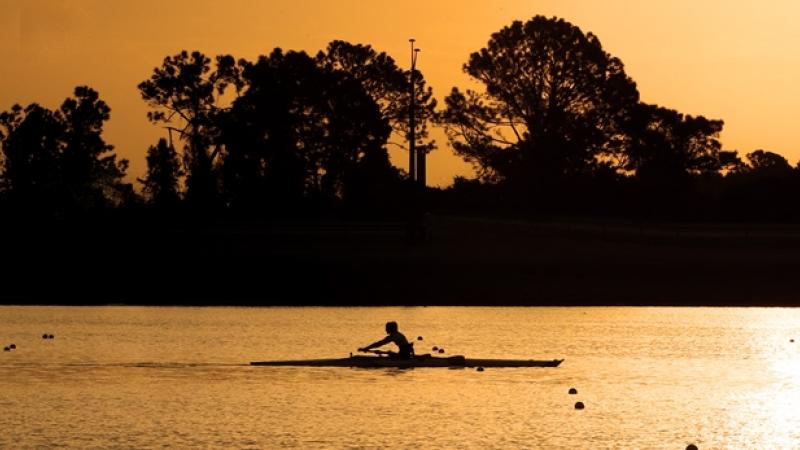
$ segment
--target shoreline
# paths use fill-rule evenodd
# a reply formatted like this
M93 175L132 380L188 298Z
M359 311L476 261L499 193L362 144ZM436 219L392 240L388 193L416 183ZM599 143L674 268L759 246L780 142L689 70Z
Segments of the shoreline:
M65 229L37 241L19 241L1 268L6 280L0 289L0 304L95 305L101 304L201 306L775 306L800 306L795 280L800 263L800 229L789 225L748 224L749 227L681 224L681 228L621 226L619 222L587 221L534 221L433 215L427 241L410 245L405 238L405 224L398 222L373 223L227 224L189 230L153 228L108 229L99 234ZM112 240L123 234L128 240Z

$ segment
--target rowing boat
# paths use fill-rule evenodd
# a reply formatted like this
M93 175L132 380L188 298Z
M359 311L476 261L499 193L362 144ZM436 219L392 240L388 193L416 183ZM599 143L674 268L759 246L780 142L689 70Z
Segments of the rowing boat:
M351 355L350 357L333 359L288 360L270 361L254 361L249 364L256 366L298 366L321 367L347 367L370 368L405 368L428 367L448 367L453 368L476 367L557 367L564 359L544 360L480 359L467 358L463 356L437 357L429 355L421 355L410 358L401 358L389 356L373 356Z

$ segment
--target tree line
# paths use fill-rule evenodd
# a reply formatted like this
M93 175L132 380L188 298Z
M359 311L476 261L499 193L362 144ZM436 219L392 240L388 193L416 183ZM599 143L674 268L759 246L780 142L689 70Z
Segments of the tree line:
M429 207L542 212L649 216L785 220L798 218L795 196L800 190L800 169L776 153L758 149L743 155L722 148L719 138L724 122L642 102L635 82L626 74L623 62L604 51L598 37L562 19L537 16L526 22L517 21L493 34L485 47L470 55L463 68L479 89L452 89L439 107L422 73L403 70L391 57L368 46L335 40L316 55L279 49L250 61L227 55L210 56L186 51L165 58L137 88L149 108L148 119L168 135L146 150L147 173L138 181L142 193L124 180L128 161L118 159L101 135L111 110L91 87L79 87L55 112L36 104L15 106L0 115L0 194L3 209L58 215L103 208L142 207L164 211L228 211L275 216L314 214L381 217L407 214L414 189L406 173L389 163L389 146L406 146L412 79L415 86L417 148L429 153L437 147L428 132L433 125L444 129L453 151L475 167L477 179L458 178L447 189L427 189Z

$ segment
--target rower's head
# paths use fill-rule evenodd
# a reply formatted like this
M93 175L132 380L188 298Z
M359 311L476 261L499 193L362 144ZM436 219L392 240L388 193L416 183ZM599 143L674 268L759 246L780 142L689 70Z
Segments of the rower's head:
M385 328L385 329L388 335L389 334L396 333L398 330L398 326L396 322L392 321L386 323Z

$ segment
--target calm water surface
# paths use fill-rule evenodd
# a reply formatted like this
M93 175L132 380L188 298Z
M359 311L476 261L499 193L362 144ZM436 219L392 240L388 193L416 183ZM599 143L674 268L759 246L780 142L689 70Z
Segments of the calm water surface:
M701 448L800 448L800 310L745 308L169 308L140 307L0 307L0 347L14 342L18 349L0 354L0 448L151 448L155 447L298 448L612 448L683 449L691 442ZM437 344L449 353L476 357L566 359L560 368L487 369L484 373L469 369L374 369L250 367L250 360L339 357L382 336L383 322L396 319L408 337L425 336L423 349ZM586 410L574 410L575 401L584 401ZM54 340L42 340L43 332L55 334ZM567 395L570 387L578 388L579 395Z

